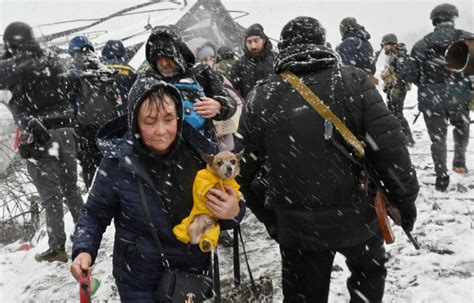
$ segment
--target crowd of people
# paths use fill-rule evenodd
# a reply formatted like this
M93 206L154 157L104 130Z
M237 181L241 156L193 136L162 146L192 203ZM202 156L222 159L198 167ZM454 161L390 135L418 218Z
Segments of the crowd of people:
M414 227L417 213L415 203L420 186L407 149L416 143L403 113L404 100L412 85L418 86L418 105L427 126L436 176L435 189L444 192L449 185L446 138L449 121L454 127L454 158L451 169L460 174L468 173L465 156L469 137L469 103L472 99L470 79L466 76L446 70L443 57L448 45L473 34L455 28L454 22L459 13L455 5L443 4L433 8L430 17L435 29L416 43L411 51L392 33L385 34L379 46L388 58L381 74L386 103L377 89L376 62L378 55L371 46L369 32L352 16L340 21L341 44L334 48L326 41L326 29L313 17L296 17L283 27L277 47L273 46L262 25L256 23L246 28L241 58L235 50L200 37L185 42L173 26L155 26L146 43L146 66L137 72L125 62L126 50L121 40L110 40L105 44L99 57L92 42L85 36L76 36L69 41L70 61L65 61L36 41L31 26L16 21L7 26L3 36L5 51L0 63L0 88L11 90L12 97L8 105L21 132L20 154L24 158L46 214L49 248L35 256L37 261L68 261L63 218L63 202L68 206L74 222L71 274L77 279L94 265L105 228L113 221L116 229L113 256L113 272L121 300L125 302L156 302L156 291L167 268L198 274L209 271L210 253L201 251L198 245L178 242L171 229L190 213L193 203L193 184L197 172L207 166L202 154L214 154L220 151L244 151L238 179L243 197L231 187L211 189L206 195L206 205L224 230L238 227L247 207L262 222L271 238L279 243L282 259L282 285L284 302L327 302L334 255L343 254L351 274L347 283L352 302L382 302L388 259L373 205L376 188L367 178L367 168L374 170L389 200L400 211L403 230L410 232ZM345 124L345 134L334 119L325 118L311 101L309 95ZM78 159L88 197L84 204L78 184ZM355 141L364 147L362 152L351 149ZM162 253L150 228L159 235Z

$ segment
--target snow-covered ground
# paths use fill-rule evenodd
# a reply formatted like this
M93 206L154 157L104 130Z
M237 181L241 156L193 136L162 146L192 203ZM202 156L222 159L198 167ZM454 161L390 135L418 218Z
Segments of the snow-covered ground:
M471 127L471 142L467 154L467 164L471 171L466 175L461 175L451 172L451 183L447 192L443 193L434 190L434 179L433 166L430 153L430 143L422 116L412 128L417 145L410 149L413 163L416 167L421 187L417 202L418 210L418 219L413 234L421 244L421 249L417 252L410 244L399 227L395 227L396 243L386 247L390 257L384 302L474 302L474 251L473 222L474 198L474 131ZM35 254L47 249L47 239L43 225L41 231L37 233L32 243L34 247L28 251L16 251L21 243L14 243L0 248L0 302L70 302L78 300L78 284L69 273L69 264L57 263L37 263L34 259ZM257 222L253 216L249 216L243 225L250 261L256 277L265 274L273 278L275 289L275 302L282 302L279 250L277 244L267 238L262 225ZM94 269L94 275L103 283L94 298L94 302L115 302L119 300L112 274L112 265L113 227L109 227L104 237ZM345 282L349 273L341 256L337 256L331 282L330 302L349 302ZM230 277L232 270L230 249L219 249L222 278ZM405 114L411 124L416 111L416 89L410 91L407 100ZM452 159L453 151L452 134L450 130L448 149L448 166ZM72 218L67 213L65 217L67 234L73 233ZM67 251L71 252L71 244L68 239L66 246ZM242 264L241 271L245 274L245 269Z

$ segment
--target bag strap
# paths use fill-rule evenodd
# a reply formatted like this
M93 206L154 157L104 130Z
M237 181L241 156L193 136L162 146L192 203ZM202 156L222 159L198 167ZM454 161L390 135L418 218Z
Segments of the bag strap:
M318 112L323 119L331 121L334 125L338 131L347 143L353 147L355 155L360 158L363 158L365 154L364 148L366 146L364 142L357 139L352 133L334 113L322 102L316 94L293 73L289 71L285 71L279 74L287 80L292 87L304 98L304 100L310 104L316 112Z
M153 224L145 194L143 184L141 179L137 178L138 187L139 191L140 198L144 211L146 219L154 240L157 245L159 250L160 250L160 255L162 259L163 263L164 266L169 269L170 265L167 259L166 260L165 252L158 235Z
M238 231L238 235L240 239L247 267L250 281L251 285L251 290L253 295L258 302L259 295L260 295L255 282L249 263L248 258L245 247L241 231L240 227L237 227L236 230ZM238 245L237 248L238 250Z

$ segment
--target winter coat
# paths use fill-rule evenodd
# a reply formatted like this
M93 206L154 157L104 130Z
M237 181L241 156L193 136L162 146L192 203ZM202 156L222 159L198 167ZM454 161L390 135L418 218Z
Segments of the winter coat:
M339 54L344 65L353 66L357 67L363 70L368 74L374 74L376 70L374 59L374 53L373 48L369 40L371 36L362 26L358 29L353 31L346 32L342 39L342 42L336 48L336 50Z
M206 166L199 156L194 140L196 132L182 120L182 107L178 97L176 105L179 119L178 126L178 135L168 154L164 156L158 156L150 153L137 138L138 127L137 122L138 110L147 93L163 83L152 78L138 79L131 91L128 116L123 116L110 122L99 131L97 141L104 158L101 163L87 201L77 222L72 256L72 260L81 252L87 252L91 254L93 262L95 262L103 233L113 218L116 231L113 256L113 272L121 297L146 292L149 296L156 289L164 269L161 258L145 216L138 190L137 179L142 180L146 197L155 229L164 248L166 257L172 268L190 272L201 272L208 266L209 254L201 252L198 245L186 245L177 240L172 232L172 227L189 215L193 205L192 186L197 172ZM243 217L245 207L241 203L241 211L234 220L220 220L221 229L226 229L236 227ZM210 151L200 148L206 152Z
M235 89L239 91L244 100L257 82L264 79L273 74L273 66L274 54L272 50L272 42L267 38L262 53L257 55L251 54L245 46L244 50L244 54L232 67L229 75L229 79L232 83Z
M117 87L119 91L122 103L122 112L125 113L128 105L128 95L131 88L137 77L136 71L129 65L125 61L118 59L105 59L104 57L104 62L107 67L114 70L115 72L114 76Z
M56 128L67 124L71 124L73 118L72 107L72 99L70 85L65 75L66 69L65 63L52 51L45 49L41 49L39 45L35 44L30 48L21 50L14 55L8 52L5 53L5 57L0 61L0 89L10 90L12 94L8 107L12 114L17 124L21 129L25 129L32 117L43 119L44 118L50 118L51 124L45 126L48 128Z
M427 35L416 43L413 47L407 67L407 80L418 86L418 109L423 112L427 111L434 112L466 107L471 97L470 87L471 83L468 76L464 76L460 73L451 73L446 70L444 66L444 55L445 51L450 44L472 34L454 28L451 22L437 24L433 32Z
M359 188L360 169L356 166L328 140L324 139L325 129L324 120L281 76L275 75L261 82L246 100L238 132L242 137L240 143L245 149L244 159L241 163L241 178L237 179L249 207L266 226L269 232L282 246L302 250L316 250L320 248L335 248L348 247L359 244L374 236L379 230L373 208L373 194L368 195ZM339 66L337 55L327 47L311 44L289 46L281 51L275 61L275 70L277 74L287 70L294 72L347 126L355 136L367 142L366 158L376 170L389 192L389 199L405 213L407 218L414 219L413 206L418 190L416 173L410 161L398 120L387 108L377 90L363 71L350 66ZM334 128L333 138L342 145L347 145Z
M222 82L216 72L211 69L208 65L199 63L195 65L195 59L192 52L180 37L167 27L163 26L154 30L148 39L146 50L146 57L150 67L143 72L139 77L152 76L169 83L177 83L183 79L189 78L200 84L203 88L206 96L212 98L221 103L222 107L220 113L213 118L213 120L225 120L231 117L235 113L236 105L234 101L230 99L224 89ZM172 55L179 70L178 74L172 77L163 77L156 68L155 62L157 58L158 54Z
M223 180L216 175L208 165L205 169L199 170L194 181L193 188L193 207L189 216L183 219L181 223L177 225L173 228L173 232L177 239L186 244L190 243L191 239L188 233L188 228L196 216L203 214L214 217L206 205L207 198L205 196L210 189L217 186L223 190L225 185L231 186L238 194L239 200L241 197L239 190L240 187L234 179L229 179ZM209 229L204 232L199 243L200 249L204 252L208 252L214 249L217 245L220 233L220 227L218 223L215 226ZM211 244L207 248L206 244Z

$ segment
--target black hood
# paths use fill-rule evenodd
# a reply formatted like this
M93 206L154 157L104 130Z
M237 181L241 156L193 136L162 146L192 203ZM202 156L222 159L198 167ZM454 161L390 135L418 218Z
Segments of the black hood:
M167 26L160 26L155 28L149 37L146 44L146 58L151 67L159 74L159 72L155 65L156 60L161 57L169 57L173 58L177 66L183 74L188 69L192 67L195 63L195 57L191 51L185 43L171 27Z

